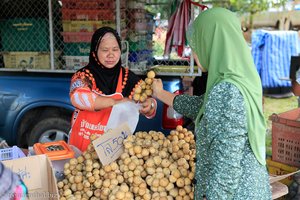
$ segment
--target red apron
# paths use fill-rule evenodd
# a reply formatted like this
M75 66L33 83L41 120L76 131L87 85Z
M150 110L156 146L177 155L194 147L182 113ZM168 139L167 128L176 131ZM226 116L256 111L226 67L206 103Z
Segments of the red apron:
M109 117L111 113L112 107L108 107L110 108L106 108L99 111L88 111L80 110L76 109L73 115L72 120L72 128L70 132L69 144L75 146L83 152L84 151L85 151L90 143L90 139L89 139L92 134L103 134L108 121ZM123 95L121 94L122 90L122 71L121 69L120 74L118 80L118 84L117 86L116 93L109 95L102 95L100 96L104 96L115 99L122 99Z

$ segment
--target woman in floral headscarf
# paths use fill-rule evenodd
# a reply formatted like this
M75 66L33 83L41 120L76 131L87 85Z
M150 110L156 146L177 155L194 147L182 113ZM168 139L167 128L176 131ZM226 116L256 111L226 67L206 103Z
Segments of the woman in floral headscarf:
M195 121L196 151L197 155L195 177L195 199L222 200L271 200L271 193L265 158L265 136L266 130L262 107L262 88L260 79L253 62L250 50L243 36L240 23L235 14L223 8L213 8L200 13L189 28L187 37L197 64L200 69L208 72L206 91L205 95L199 96L175 95L163 90L161 79L156 79L153 84L154 96L173 107L178 112L194 119Z

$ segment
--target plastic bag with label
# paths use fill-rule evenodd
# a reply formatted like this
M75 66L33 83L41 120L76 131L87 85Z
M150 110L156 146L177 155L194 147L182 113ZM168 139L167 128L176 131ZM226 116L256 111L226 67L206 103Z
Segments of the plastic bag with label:
M135 130L138 122L139 120L139 113L140 107L141 105L131 102L127 101L129 102L125 102L114 105L111 112L105 131L106 132L111 129L117 128L119 126L125 123L128 125L132 133L134 133Z

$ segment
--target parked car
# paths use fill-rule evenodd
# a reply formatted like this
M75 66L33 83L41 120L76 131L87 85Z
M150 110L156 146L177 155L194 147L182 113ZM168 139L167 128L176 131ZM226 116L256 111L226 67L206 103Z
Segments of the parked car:
M58 140L67 140L70 127L71 116L74 109L69 100L69 92L70 80L73 72L61 71L25 71L1 69L0 74L0 136L7 141L8 145L17 145L20 147L25 147L30 146L37 142L46 142ZM149 130L161 131L167 135L171 129L175 129L177 125L183 124L183 117L171 108L158 101L158 107L156 117L152 119L148 119L141 115L137 126L136 131L151 131ZM182 93L183 88L182 81L180 76L157 76L163 80L163 85L166 90L176 93ZM145 78L145 75L141 75L141 78Z

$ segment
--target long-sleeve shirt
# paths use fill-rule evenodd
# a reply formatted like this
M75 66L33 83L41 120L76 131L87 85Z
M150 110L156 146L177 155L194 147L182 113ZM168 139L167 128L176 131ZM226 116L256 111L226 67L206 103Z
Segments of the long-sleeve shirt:
M236 86L230 83L223 82L217 85L210 91L203 116L196 126L195 132L196 140L196 171L195 178L196 182L195 191L195 199L202 200L204 195L209 200L267 200L271 199L271 194L269 182L269 177L265 166L260 165L251 149L248 137L246 113L245 103L242 95ZM181 95L174 98L174 109L178 112L195 120L203 103L203 97Z

